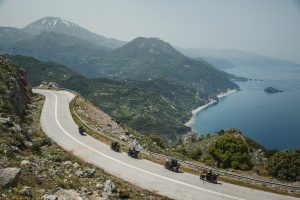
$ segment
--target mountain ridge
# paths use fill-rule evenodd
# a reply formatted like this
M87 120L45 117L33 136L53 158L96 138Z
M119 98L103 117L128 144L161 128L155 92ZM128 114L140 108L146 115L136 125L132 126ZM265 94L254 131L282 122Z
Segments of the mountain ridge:
M193 59L184 55L179 52L167 42L156 38L149 38L139 37L121 47L110 52L101 59L92 61L89 65L89 70L86 74L87 76L96 77L105 77L117 80L121 80L128 79L144 81L159 78L163 78L186 84L193 88L195 88L200 92L209 94L212 93L215 95L228 89L238 89L237 85L229 80L228 74L216 68L205 61L201 61Z
M223 49L201 48L196 48L198 49L190 48L183 48L177 47L177 50L187 56L195 58L200 57L205 59L209 61L215 62L216 59L223 59L223 63L218 65L217 65L220 69L223 65L227 66L224 68L230 68L239 66L240 67L249 67L253 66L258 67L278 67L287 66L300 68L300 64L291 61L275 58L268 56L261 55L256 53L245 51L233 49ZM227 65L224 61L230 62Z
M12 46L5 51L10 54L19 55L32 56L44 61L53 61L58 62L63 64L67 64L80 72L84 65L84 63L91 59L98 58L106 54L109 49L93 44L77 38L73 36L69 35L60 34L52 32L42 32L42 33L33 37L15 42Z
M37 35L43 32L53 32L63 34L71 35L75 37L77 37L81 39L86 40L92 43L98 44L98 45L113 49L122 46L125 42L112 38L107 38L105 37L92 32L72 22L63 19L58 17L47 17L40 19L33 22L24 27L22 30L32 35Z

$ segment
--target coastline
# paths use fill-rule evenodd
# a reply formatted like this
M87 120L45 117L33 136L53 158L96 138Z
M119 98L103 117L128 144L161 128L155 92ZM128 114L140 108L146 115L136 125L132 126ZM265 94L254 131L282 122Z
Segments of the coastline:
M210 106L210 105L217 104L217 101L213 99L209 99L209 102L206 104L199 107L192 111L192 115L191 119L184 124L185 125L190 127L194 122L197 114L198 113L202 110ZM238 91L239 90L234 89L232 90L228 90L225 92L219 93L217 96L218 99L220 99L229 95Z

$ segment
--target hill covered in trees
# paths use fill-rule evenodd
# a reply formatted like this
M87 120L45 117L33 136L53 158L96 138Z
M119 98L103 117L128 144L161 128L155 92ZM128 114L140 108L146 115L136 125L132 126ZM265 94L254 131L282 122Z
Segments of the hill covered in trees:
M197 93L195 89L189 87L183 84L173 82L166 79L156 79L145 81L124 80L120 81L115 81L103 78L89 79L77 73L62 65L51 62L43 62L30 57L18 56L9 57L26 70L30 84L37 86L43 81L53 81L58 83L63 87L74 90L78 92L97 105L116 120L146 134L150 134L157 133L167 138L176 139L178 135L184 134L190 131L190 127L183 125L191 116L190 111L196 107L205 104L209 98L205 94Z

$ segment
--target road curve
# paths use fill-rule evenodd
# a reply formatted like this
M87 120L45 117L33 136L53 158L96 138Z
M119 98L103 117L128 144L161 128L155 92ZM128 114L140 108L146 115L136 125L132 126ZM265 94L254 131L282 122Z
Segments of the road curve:
M107 172L148 190L149 190L174 199L199 200L217 200L222 199L241 200L245 199L280 200L297 199L297 198L270 193L225 183L213 184L201 181L198 176L186 173L176 173L166 170L163 166L147 160L139 160L130 158L124 153L119 153L112 151L109 146L89 136L81 136L78 131L78 127L73 120L69 108L69 102L73 99L75 95L67 91L56 91L33 89L34 92L44 95L46 98L42 111L41 118L41 125L44 132L55 142L63 148L83 160L103 169Z

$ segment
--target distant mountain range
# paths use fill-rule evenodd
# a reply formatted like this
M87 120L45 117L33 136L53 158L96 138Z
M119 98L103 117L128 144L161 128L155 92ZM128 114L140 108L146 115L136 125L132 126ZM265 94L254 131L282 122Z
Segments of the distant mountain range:
M104 77L116 80L123 80L128 79L144 81L147 80L164 78L176 83L188 85L190 87L196 89L198 93L214 96L223 91L228 89L239 88L236 84L230 81L228 74L224 73L203 60L196 60L183 55L175 49L169 44L157 38L147 38L139 37L130 42L126 43L113 39L109 39L95 34L71 22L55 17L46 17L30 24L23 29L9 28L3 28L5 34L0 34L0 40L7 41L4 46L0 44L0 50L5 53L16 55L32 56L43 61L53 61L68 66L73 70L86 76L95 78ZM7 33L12 31L14 34ZM14 39L14 36L19 37Z
M9 27L0 27L0 53L8 53L8 54L32 56L41 60L48 61L53 61L64 64L79 71L83 68L87 62L93 59L100 58L112 49L122 46L125 42L114 39L101 36L91 32L71 22L55 17L47 17L36 21L21 29Z
M89 62L94 63L98 60L104 57L111 51L122 46L127 43L119 40L102 36L91 32L76 24L57 17L46 17L31 23L22 29L7 27L0 27L0 53L18 54L22 55L33 56L41 60L58 62L72 68L81 73L85 73L90 70L85 68ZM257 67L264 67L285 66L300 67L300 65L292 62L264 56L248 52L236 50L203 49L186 49L178 47L176 49L184 55L195 59L201 62L206 61L211 64L220 69L230 68L235 66L246 67L256 66ZM113 53L110 57L114 55Z
M293 67L300 68L299 64L289 61L274 58L260 55L253 53L244 51L236 50L227 50L202 48L198 49L186 49L177 47L177 49L182 53L187 56L198 59L200 58L206 60L218 68L223 69L235 67Z

